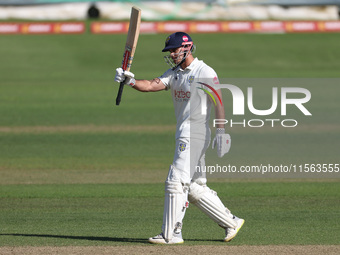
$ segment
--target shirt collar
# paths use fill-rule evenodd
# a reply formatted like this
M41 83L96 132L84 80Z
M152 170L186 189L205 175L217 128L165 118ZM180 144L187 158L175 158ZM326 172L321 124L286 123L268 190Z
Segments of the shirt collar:
M199 60L198 61L197 57L190 63L191 64L184 69L184 70L180 67L178 67L177 71L182 71L182 72L186 70L190 71L190 70L194 69L196 65L197 65Z
M194 59L188 67L186 67L186 69L191 70L194 68L195 68L196 64L197 66L198 60L199 59L195 58Z

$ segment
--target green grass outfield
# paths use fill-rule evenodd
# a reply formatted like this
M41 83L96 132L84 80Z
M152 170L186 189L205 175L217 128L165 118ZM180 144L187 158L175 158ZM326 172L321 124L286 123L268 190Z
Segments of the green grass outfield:
M84 35L0 35L0 246L39 246L146 245L147 238L160 232L163 208L163 183L173 156L175 121L170 94L166 92L143 94L125 87L121 105L117 108L114 103L118 87L113 80L116 67L120 66L126 35ZM295 129L230 129L233 146L228 158L232 164L270 164L339 163L338 151L340 134L338 94L340 87L336 86L340 68L339 34L194 34L193 38L197 45L196 55L214 68L221 78L308 78L314 81L326 81L331 78L332 84L311 84L312 100L309 106L313 114L311 118L301 119L302 125ZM234 213L246 219L246 223L239 235L230 245L340 245L340 202L339 179L229 179L224 176L210 179L210 185ZM141 35L132 69L137 78L151 79L163 73L167 68L161 52L166 35ZM187 245L223 245L223 231L191 204L185 219L183 234Z

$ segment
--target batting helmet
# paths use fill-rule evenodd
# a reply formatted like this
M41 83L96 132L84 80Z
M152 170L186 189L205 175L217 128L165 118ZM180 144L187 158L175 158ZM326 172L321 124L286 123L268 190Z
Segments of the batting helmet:
M176 32L167 37L166 41L165 42L165 46L163 50L161 51L164 52L168 51L171 49L173 49L181 47L185 45L190 44L192 45L192 40L190 36L187 33L183 32Z

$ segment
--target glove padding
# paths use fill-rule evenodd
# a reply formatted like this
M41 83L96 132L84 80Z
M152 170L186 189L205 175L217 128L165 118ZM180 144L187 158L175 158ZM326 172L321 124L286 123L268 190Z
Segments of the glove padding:
M120 83L123 82L124 82L125 85L128 85L132 87L136 84L135 83L134 74L133 73L128 71L124 71L122 68L117 68L116 70L115 81Z
M212 145L212 149L215 149L213 148L217 147L217 153L218 157L222 157L227 153L229 152L231 145L231 138L229 134L224 134L224 129L219 129L216 133L216 135L213 141Z

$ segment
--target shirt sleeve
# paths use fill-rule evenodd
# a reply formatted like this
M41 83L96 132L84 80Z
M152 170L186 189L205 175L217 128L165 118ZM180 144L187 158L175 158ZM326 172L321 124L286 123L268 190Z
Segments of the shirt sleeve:
M171 81L173 76L174 71L172 69L168 69L164 74L159 77L158 77L162 82L165 86L167 91L169 88L170 90L171 85Z
M214 87L212 88L218 89L219 81L218 77L215 71L211 67L207 66L205 66L205 67L201 69L199 76L199 81L202 83L209 85L209 86L202 85L202 89L204 87L210 91L211 93L211 89L208 87Z

